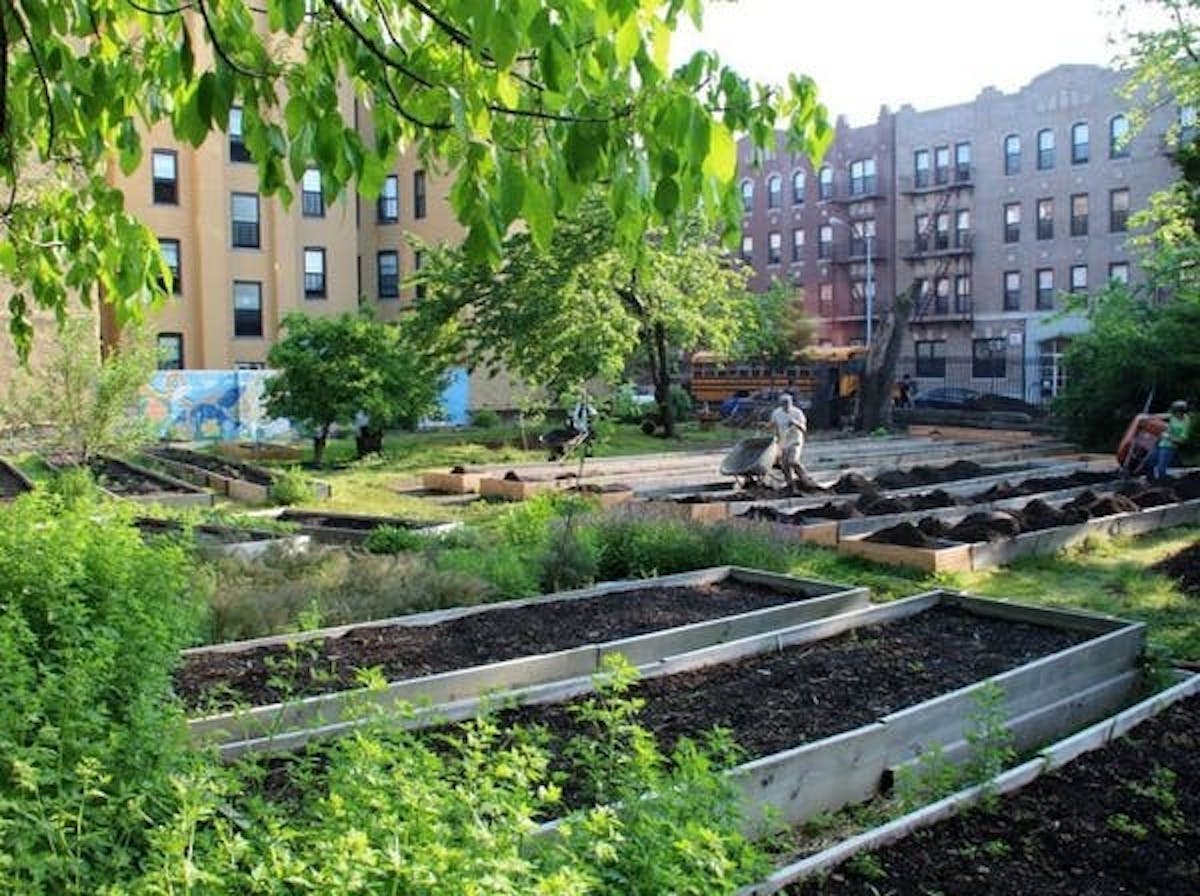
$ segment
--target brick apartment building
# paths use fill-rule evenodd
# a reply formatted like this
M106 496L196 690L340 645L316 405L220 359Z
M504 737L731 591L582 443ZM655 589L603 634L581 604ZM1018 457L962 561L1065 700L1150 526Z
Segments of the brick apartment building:
M1062 65L1044 73L1012 95L988 87L972 102L928 111L881 109L875 124L852 128L840 118L832 147L818 169L782 149L757 160L745 140L738 150L744 217L742 256L754 269L753 287L763 290L775 279L795 286L809 315L818 320L818 340L825 345L860 345L865 338L868 290L872 287L876 316L899 293L913 288L919 296L902 352L902 364L923 389L951 383L1040 401L1061 386L1060 353L1070 337L1087 326L1084 316L1062 313L1067 293L1087 293L1115 279L1137 284L1140 276L1127 248L1129 219L1154 192L1177 180L1167 137L1181 117L1178 107L1158 108L1138 134L1131 136L1121 73L1091 65Z

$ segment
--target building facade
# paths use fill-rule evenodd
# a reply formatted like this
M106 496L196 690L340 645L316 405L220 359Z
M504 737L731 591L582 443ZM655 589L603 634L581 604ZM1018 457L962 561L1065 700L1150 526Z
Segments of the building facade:
M805 207L790 210L804 234L787 237L808 250L793 266L771 263L771 213L755 204L745 217L743 255L754 268L758 289L779 278L801 290L807 312L819 320L819 339L833 345L860 344L866 337L865 299L873 286L873 307L878 314L900 293L909 292L915 300L901 361L921 389L952 383L1040 402L1062 386L1061 353L1070 337L1087 326L1083 315L1064 312L1072 294L1088 293L1115 279L1136 284L1141 278L1127 246L1130 216L1145 206L1150 195L1178 179L1165 139L1178 120L1179 109L1159 107L1135 136L1131 132L1121 73L1091 65L1063 65L1044 73L1011 95L988 87L972 102L933 110L882 110L875 125L851 129L840 120L833 145L819 169L833 190L827 194L805 192ZM742 144L743 196L769 192L775 159L754 160ZM868 241L873 259L869 279L864 262Z

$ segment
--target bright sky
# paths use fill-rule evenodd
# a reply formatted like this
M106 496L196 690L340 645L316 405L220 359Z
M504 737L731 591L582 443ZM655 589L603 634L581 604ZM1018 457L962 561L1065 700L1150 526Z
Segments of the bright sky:
M971 100L988 84L1010 93L1050 67L1063 63L1112 64L1117 49L1109 40L1121 34L1128 21L1116 13L1116 0L737 0L706 3L703 32L698 35L689 23L673 37L673 58L681 62L698 48L716 49L722 59L753 80L781 85L792 71L812 76L832 119L843 113L855 127L875 121L881 102L897 109L906 102L924 110ZM1146 12L1138 10L1138 26L1147 24Z

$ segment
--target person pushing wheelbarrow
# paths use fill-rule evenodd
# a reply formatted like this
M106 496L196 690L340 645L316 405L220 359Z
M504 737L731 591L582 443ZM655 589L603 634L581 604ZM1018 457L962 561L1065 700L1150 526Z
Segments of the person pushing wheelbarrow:
M803 411L795 404L791 395L784 392L780 397L779 405L772 413L769 421L775 440L779 447L779 457L778 462L783 472L788 490L795 491L797 481L805 484L810 481L801 461L807 426L807 420Z

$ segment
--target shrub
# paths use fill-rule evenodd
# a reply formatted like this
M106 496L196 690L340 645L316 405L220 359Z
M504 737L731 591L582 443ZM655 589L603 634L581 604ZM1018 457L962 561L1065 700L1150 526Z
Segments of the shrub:
M397 526L381 526L370 532L364 543L364 549L370 553L379 554L392 554L422 550L428 543L428 538L412 530Z
M75 507L94 502L100 498L101 493L93 472L86 466L70 466L55 472L49 481L49 489L66 507Z
M484 429L488 429L498 427L501 422L500 416L496 411L489 409L479 409L471 413L471 422L474 427Z
M274 472L272 485L269 490L269 496L273 502L284 505L293 505L307 502L313 500L313 491L310 482L298 468L289 468L284 470Z
M0 773L0 889L5 893L98 892L139 861L146 848L145 829L169 798L169 776L178 766L185 732L181 713L171 696L171 674L181 647L195 640L201 608L188 555L180 545L164 540L144 544L123 506L70 508L52 496L37 494L0 510Z

